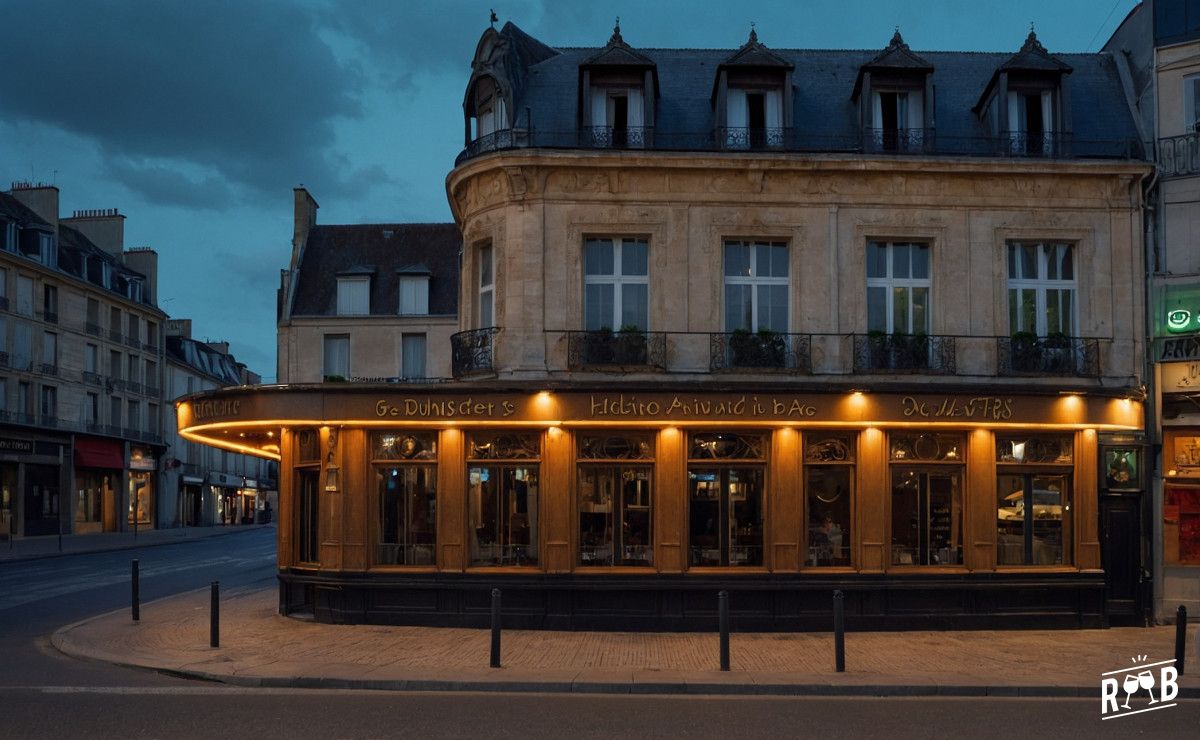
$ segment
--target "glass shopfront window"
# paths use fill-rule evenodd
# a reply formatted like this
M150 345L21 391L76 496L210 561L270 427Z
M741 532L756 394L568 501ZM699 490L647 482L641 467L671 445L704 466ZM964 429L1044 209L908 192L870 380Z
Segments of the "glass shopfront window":
M154 493L154 483L153 474L149 472L129 471L129 503L128 524L135 524L140 527L152 524Z
M653 566L652 520L653 447L652 437L636 435L593 435L585 433L579 437L578 462L579 566L605 566L622 565Z
M15 533L15 529L17 514L16 510L17 504L16 498L17 494L17 464L0 464L0 534L10 536Z
M694 433L691 438L688 467L689 493L689 564L693 566L763 566L765 436L756 434Z
M103 518L104 501L113 501L115 474L111 473L85 469L80 471L76 474L76 493L74 521L78 523L101 523Z
M1071 436L997 435L997 565L1062 565L1071 563L1071 466L1073 462L1073 445Z
M297 465L295 469L296 503L296 555L298 563L311 564L318 563L320 559L319 546L320 437L316 429L303 429L296 432L296 450Z
M1164 523L1163 559L1165 564L1176 565L1200 565L1200 485L1180 485L1168 482L1166 486L1163 511Z
M805 437L805 508L807 516L807 543L806 564L810 566L853 566L852 545L853 490L856 438L852 432L812 432Z
M539 458L540 454L539 435L526 433L506 434L473 434L468 451L468 503L472 566L509 565L536 565L538 561Z
M371 436L372 459L378 509L376 563L382 565L433 565L436 561L436 461L437 451L436 434L393 432L375 432Z
M959 565L963 563L962 532L963 510L962 478L965 444L962 436L957 434L915 434L899 433L890 436L892 565Z

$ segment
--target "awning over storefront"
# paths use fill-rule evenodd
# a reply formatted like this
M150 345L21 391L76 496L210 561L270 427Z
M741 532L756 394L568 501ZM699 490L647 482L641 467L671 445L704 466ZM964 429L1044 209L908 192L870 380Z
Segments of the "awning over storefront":
M120 470L124 468L124 457L121 443L109 440L77 438L74 444L74 459L76 467L85 468L99 468Z
M191 476L184 475L182 478L182 482L186 485L202 485L204 482L204 478L197 476Z

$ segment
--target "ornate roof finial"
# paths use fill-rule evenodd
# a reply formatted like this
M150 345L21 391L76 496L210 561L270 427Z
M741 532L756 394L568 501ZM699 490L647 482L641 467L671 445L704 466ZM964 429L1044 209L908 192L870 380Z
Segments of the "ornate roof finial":
M907 45L900 34L898 24L895 28L894 34L889 44L889 47L903 48L907 49Z
M1024 44L1021 49L1022 52L1031 51L1038 51L1044 54L1048 53L1044 46L1041 44L1036 35L1033 22L1031 20L1029 34Z
M749 38L749 43L755 44L759 43L755 27L755 22L752 20L750 24L751 28Z
M617 15L614 27L613 33L608 42L607 46L618 46L616 45L624 46L626 45L620 31L620 19Z
M496 22L498 22L498 18L494 10L495 9L490 9L490 24L493 29Z

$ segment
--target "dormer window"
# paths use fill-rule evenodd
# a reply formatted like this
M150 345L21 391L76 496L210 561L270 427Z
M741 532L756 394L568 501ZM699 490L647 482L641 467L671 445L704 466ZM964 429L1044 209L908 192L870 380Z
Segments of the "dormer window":
M718 129L716 138L727 149L772 149L786 147L792 123L792 64L768 49L758 41L756 33L752 28L748 42L718 67L713 100Z
M928 90L933 67L909 48L897 30L886 48L860 68L852 98L859 101L862 121L864 150L874 152L923 153L932 139L932 110L927 111L927 103L931 98Z
M17 224L12 221L6 221L0 224L0 248L12 252L17 251Z
M652 60L631 48L622 38L618 22L607 45L580 65L580 118L584 145L608 148L642 148L649 145L650 132L653 128L656 81L656 65Z
M493 135L497 132L510 128L508 121L505 99L500 95L495 80L489 77L482 77L476 83L474 89L474 114L470 120L472 140L480 140Z
M337 274L337 315L341 316L362 315L370 315L370 294L371 280L375 268L360 266Z
M1182 131L1186 133L1200 132L1200 75L1193 75L1183 78L1184 89L1183 93L1184 107L1182 125Z
M429 311L429 285L431 273L423 264L401 268L397 271L399 284L399 315L427 315Z
M128 298L135 302L142 302L143 298L143 293L144 283L139 279L133 279L131 278L128 283Z
M997 69L974 108L983 118L996 138L1001 153L1022 156L1065 156L1071 131L1066 76L1072 72L1072 68L1049 54L1031 30L1022 48Z

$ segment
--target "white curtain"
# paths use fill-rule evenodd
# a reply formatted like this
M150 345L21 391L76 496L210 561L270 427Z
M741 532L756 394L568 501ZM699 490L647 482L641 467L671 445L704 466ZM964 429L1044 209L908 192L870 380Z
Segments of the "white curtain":
M744 89L730 88L727 91L727 107L726 116L727 136L726 147L731 148L748 148L749 144L748 132L746 131L748 115L746 93Z
M426 366L426 336L422 334L404 334L402 338L401 355L401 373L403 378L410 379L427 377Z

